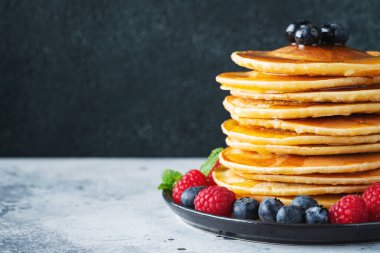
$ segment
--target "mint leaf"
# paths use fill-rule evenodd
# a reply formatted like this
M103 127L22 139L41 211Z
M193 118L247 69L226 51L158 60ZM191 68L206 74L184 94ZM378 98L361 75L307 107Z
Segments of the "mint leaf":
M182 174L180 172L168 169L166 169L163 174L162 177L162 182L158 187L158 189L172 191L175 183L182 177Z
M215 165L218 160L220 152L222 152L223 148L219 147L219 148L214 149L210 154L206 162L201 166L200 170L205 176L209 176L208 175L212 169Z

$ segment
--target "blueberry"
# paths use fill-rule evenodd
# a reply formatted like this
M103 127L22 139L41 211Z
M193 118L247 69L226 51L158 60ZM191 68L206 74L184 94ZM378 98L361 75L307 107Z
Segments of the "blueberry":
M295 41L294 35L295 35L296 30L300 28L310 24L310 22L308 21L302 21L298 22L293 22L288 25L287 30L286 28L285 36L289 42L294 43Z
M309 196L303 195L299 195L292 200L291 205L295 205L300 207L304 209L305 210L311 207L313 207L318 205L317 201L312 198Z
M320 206L314 206L316 207L312 207L306 210L306 222L309 224L324 224L328 223L329 218L328 217L328 211L327 209Z
M258 217L259 202L254 199L247 197L236 200L233 206L233 217L243 219L257 219Z
M307 25L301 26L300 28L296 30L295 35L294 35L296 43L300 45L311 45L319 43L321 33L319 28L311 24L309 24Z
M321 42L324 44L335 44L335 29L333 29L329 24L325 24L321 26Z
M202 190L206 188L206 186L199 186L197 187L191 187L185 190L181 195L181 204L186 207L193 208L194 208L194 200L197 194Z
M275 222L277 213L280 208L283 207L283 203L279 200L276 198L265 198L261 203L259 207L259 216L262 221L273 222Z
M336 44L345 44L349 38L349 31L339 24L324 24L321 28L321 43L331 45Z
M283 206L278 212L276 218L277 222L282 223L294 224L303 223L305 222L305 211L301 207L293 205L289 205L287 206Z

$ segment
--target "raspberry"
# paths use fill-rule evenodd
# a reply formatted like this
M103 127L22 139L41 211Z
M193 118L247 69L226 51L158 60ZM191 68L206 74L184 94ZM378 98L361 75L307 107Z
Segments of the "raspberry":
M368 216L366 206L366 204L362 198L358 195L348 195L343 197L329 209L329 218L331 223L338 224L359 223L368 222Z
M235 194L231 191L224 187L216 186L211 186L198 193L194 201L195 206L195 210L201 211L207 213L224 216L231 216L234 202L236 199Z
M172 197L174 202L179 203L181 203L181 194L187 189L191 187L198 186L207 186L207 180L205 176L198 170L193 169L187 172L175 185L173 189Z
M218 167L220 166L219 160L218 160L212 169L209 173L207 177L208 185L213 186L217 184L215 182L212 175L214 170Z
M367 206L368 218L369 221L380 221L380 182L377 182L368 187L362 196Z

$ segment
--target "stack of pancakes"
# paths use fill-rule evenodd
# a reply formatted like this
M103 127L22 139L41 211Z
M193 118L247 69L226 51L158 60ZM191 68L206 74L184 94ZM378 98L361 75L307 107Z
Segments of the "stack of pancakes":
M228 136L226 140L228 147L219 155L222 166L213 173L215 182L232 190L239 196L250 196L260 200L265 197L277 197L287 205L295 195L311 195L321 204L328 207L335 203L343 194L362 192L370 184L380 180L380 53L359 51L342 46L308 46L302 47L291 45L272 51L253 51L235 52L232 56L233 61L239 65L250 69L249 72L224 73L216 77L222 88L230 91L231 95L226 97L223 104L226 110L230 112L232 119L225 121L222 125L223 132Z

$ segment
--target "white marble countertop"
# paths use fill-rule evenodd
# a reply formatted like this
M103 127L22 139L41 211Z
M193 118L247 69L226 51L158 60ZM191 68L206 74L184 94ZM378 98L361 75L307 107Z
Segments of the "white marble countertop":
M286 253L309 252L380 252L380 242L376 243L336 246L294 246L259 243L236 240L227 240L191 227L177 219L163 200L160 192L156 188L160 181L160 176L165 167L184 171L198 167L204 159L0 159L0 201L3 205L0 209L0 252L129 252L133 253L160 252L214 252L223 253L240 252L282 252Z

